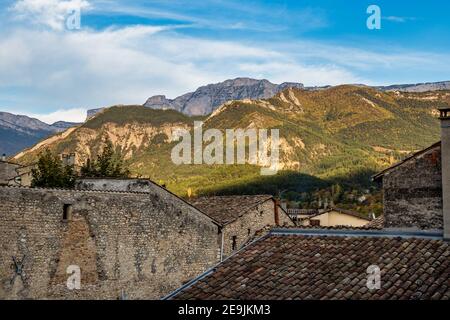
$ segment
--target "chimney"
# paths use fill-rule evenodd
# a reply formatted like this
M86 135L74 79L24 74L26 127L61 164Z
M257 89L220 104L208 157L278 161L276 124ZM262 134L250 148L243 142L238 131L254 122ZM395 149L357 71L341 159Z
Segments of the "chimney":
M450 107L439 108L440 113L441 129L441 159L442 181L443 214L443 218L444 240L450 240Z
M275 225L278 226L279 226L279 212L278 208L279 206L279 201L278 199L274 199L274 213Z
M1 157L1 161L5 162L6 160L6 155L4 152Z

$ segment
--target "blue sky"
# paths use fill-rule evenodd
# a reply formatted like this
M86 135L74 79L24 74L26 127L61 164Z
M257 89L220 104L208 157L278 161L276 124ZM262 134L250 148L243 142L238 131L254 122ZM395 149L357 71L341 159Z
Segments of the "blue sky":
M90 0L2 0L0 6L0 110L30 115L48 122L59 120L79 121L84 118L86 109L118 104L143 103L150 95L163 94L171 98L206 84L242 76L267 79L273 82L295 81L310 85L354 83L377 84L411 83L450 80L450 18L450 2L440 0L418 1L339 0L255 1L160 0L156 1ZM381 30L369 30L366 25L368 5L377 4L381 10ZM68 31L66 23L71 10L81 8L81 29Z

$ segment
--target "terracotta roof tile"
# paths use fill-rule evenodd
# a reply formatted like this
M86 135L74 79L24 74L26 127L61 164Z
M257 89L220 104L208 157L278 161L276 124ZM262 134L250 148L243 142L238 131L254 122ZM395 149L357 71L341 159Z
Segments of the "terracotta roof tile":
M374 219L364 226L365 227L371 229L380 229L384 228L385 220L384 221L384 216L380 216Z
M295 234L291 235L273 233L249 245L217 266L211 274L178 291L172 298L177 299L450 299L450 243L432 238L419 238L378 236L314 235ZM367 289L367 268L371 265L378 265L381 270L381 289Z
M217 196L201 197L189 200L191 204L218 222L224 225L233 221L249 210L261 203L273 198L271 195L245 195L241 196Z

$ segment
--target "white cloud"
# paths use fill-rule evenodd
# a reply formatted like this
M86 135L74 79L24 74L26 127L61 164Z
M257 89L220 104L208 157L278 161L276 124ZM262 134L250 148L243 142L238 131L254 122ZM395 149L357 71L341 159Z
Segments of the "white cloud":
M57 110L53 112L46 114L34 114L32 113L26 114L30 117L35 118L48 124L52 124L58 121L63 120L69 122L84 122L86 118L87 110L80 108L75 108L73 109L65 109Z
M387 17L382 17L382 19L393 22L404 23L408 21L413 21L417 19L415 17L411 17L393 16L385 16Z
M259 45L248 45L235 42L208 40L181 36L163 27L136 26L120 29L110 29L99 32L90 30L83 30L79 32L57 32L37 30L20 29L0 39L0 88L10 86L23 88L27 104L56 108L61 107L89 108L106 106L114 104L142 104L150 95L163 94L173 97L206 84L240 76L267 78L272 81L304 81L308 83L327 82L353 81L357 78L344 69L324 64L318 66L302 64L291 59L288 53L279 51Z
M28 16L37 11L36 22L50 27L34 29L16 26L7 31L0 30L0 101L6 109L16 108L49 122L60 120L77 121L85 118L84 110L118 104L142 104L151 95L164 94L172 98L206 84L243 76L267 79L276 83L288 81L302 82L308 85L355 83L375 84L371 75L378 73L384 78L401 70L422 74L416 70L438 70L443 73L450 70L442 66L442 61L448 61L448 56L400 50L385 47L366 50L315 41L303 41L299 40L275 43L212 40L204 38L183 36L176 30L181 26L139 26L110 29L100 31L83 28L78 32L60 31L61 21L58 15L66 10L54 5L64 1L48 0L23 0L17 2L14 10ZM46 14L44 8L49 8L57 16L52 18Z
M44 25L55 30L63 30L67 17L75 10L88 10L91 6L87 0L18 0L10 9L14 13L16 18L20 20L29 22L33 24Z

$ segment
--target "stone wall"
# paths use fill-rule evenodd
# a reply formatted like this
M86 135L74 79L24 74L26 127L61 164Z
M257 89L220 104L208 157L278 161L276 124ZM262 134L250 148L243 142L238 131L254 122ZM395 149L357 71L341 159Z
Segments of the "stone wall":
M442 229L442 187L441 164L441 153L440 146L438 145L392 169L385 173L383 177L384 212L386 223L386 227L397 228Z
M18 175L16 170L20 167L19 165L7 162L1 161L0 162L0 185L7 185L9 184L11 179L13 179Z
M233 252L233 237L235 237L236 246L236 250L239 249L255 236L255 233L267 227L272 227L276 226L275 222L274 207L274 201L270 199L245 212L239 219L224 226L223 231L223 253L225 257L229 255ZM279 226L294 226L294 224L287 214L280 208L278 208L279 216Z
M106 178L84 178L82 179L77 179L76 183L75 188L81 190L91 190L118 191L146 192L158 192L162 187L147 179L138 179L126 178L122 179Z
M154 193L135 193L80 191L0 187L0 299L69 299L117 299L121 296L131 299L155 299L164 296L207 269L217 262L218 228L207 216L162 189ZM70 291L65 284L69 276L66 269L70 265L78 265L81 269L81 289ZM24 281L18 276L13 280L15 273L12 258L23 259Z

